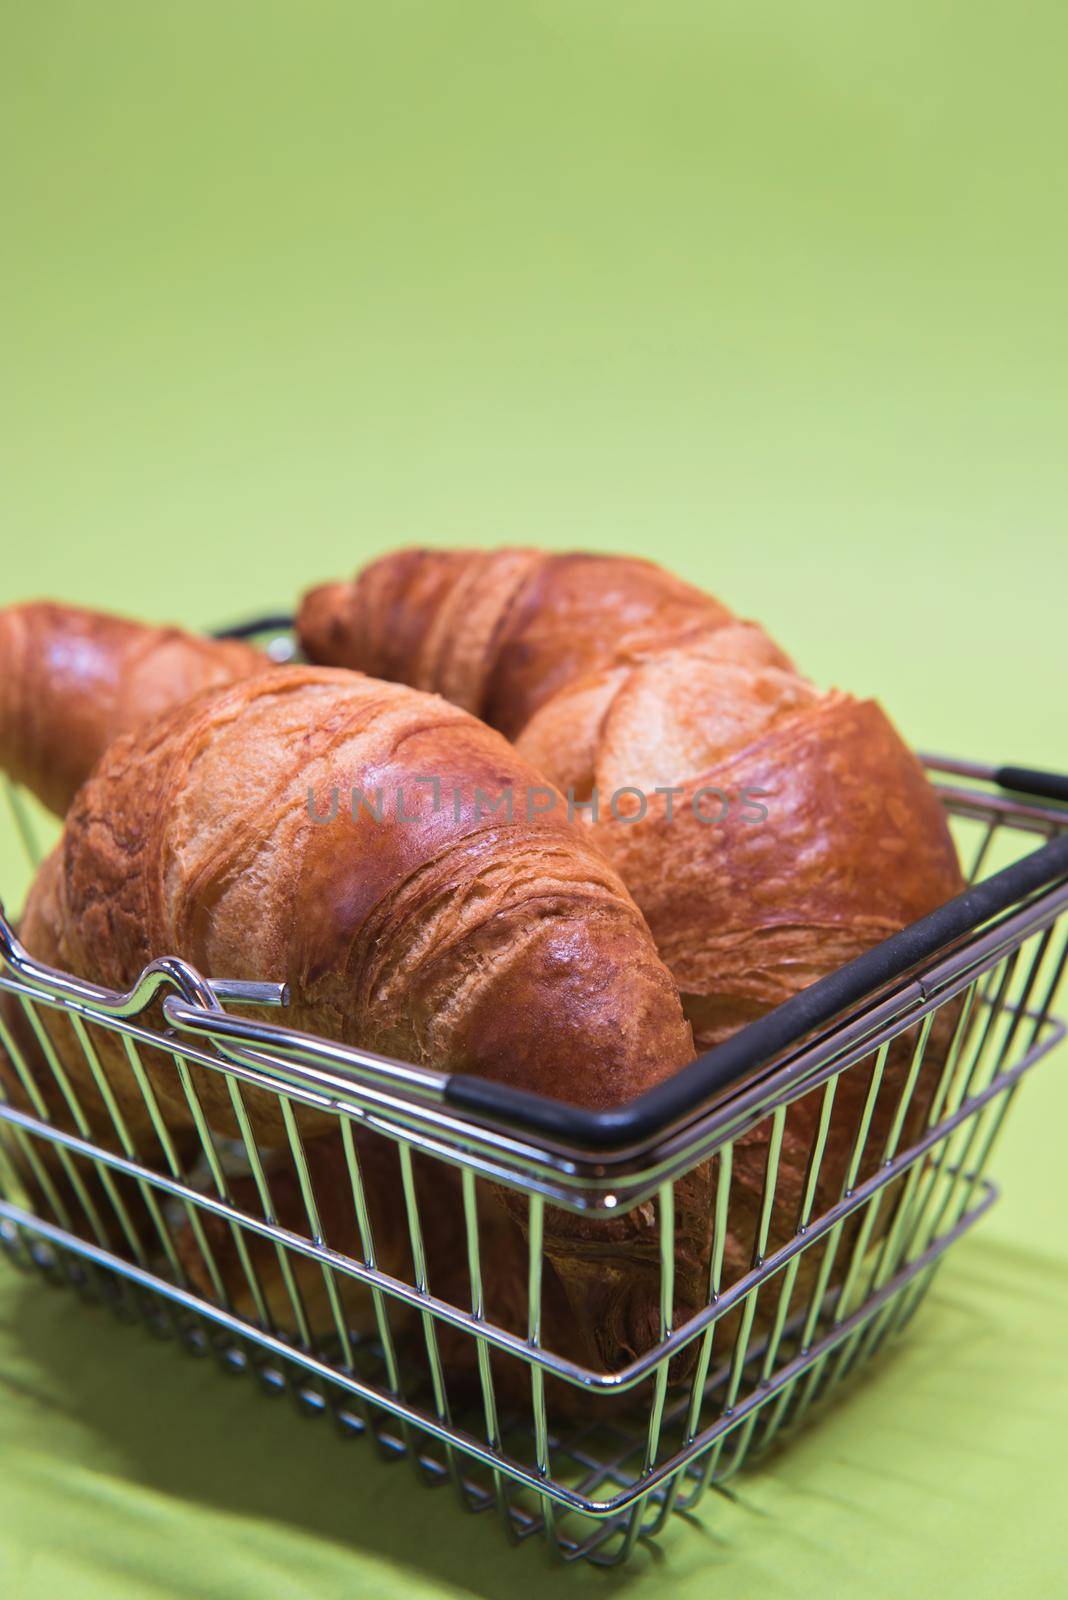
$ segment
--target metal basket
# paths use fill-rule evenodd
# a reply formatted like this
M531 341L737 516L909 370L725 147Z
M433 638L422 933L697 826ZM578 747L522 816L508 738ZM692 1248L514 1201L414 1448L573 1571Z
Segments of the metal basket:
M0 1026L22 1093L0 1102L0 1235L13 1258L257 1381L266 1392L287 1391L304 1413L331 1415L343 1436L369 1434L386 1458L405 1458L426 1484L451 1482L467 1510L497 1510L511 1539L542 1538L558 1558L614 1563L806 1419L907 1325L946 1250L997 1198L985 1168L1021 1078L1064 1034L1052 1011L1068 953L1056 923L1068 900L1068 781L1051 775L927 758L971 870L965 894L748 1027L630 1107L597 1115L482 1081L397 1063L226 1010L282 1002L278 986L207 980L178 959L159 960L122 996L36 964L0 917L0 987L16 995L32 1029L33 1053ZM654 1208L659 1245L659 1339L621 1371L592 1370L554 1349L543 1320L545 1210L560 1206L599 1228L635 1207ZM699 1166L714 1174L707 1304L675 1326L675 1201L678 1182ZM503 1184L522 1200L521 1324L497 1316L485 1232L487 1190ZM387 1273L376 1248L366 1151L387 1146L399 1171L408 1265ZM740 1227L732 1198L733 1157L756 1140L766 1153L760 1203L740 1274L725 1272L725 1245ZM776 1189L783 1141L803 1104L814 1130L801 1198L784 1233ZM862 1085L843 1174L828 1197L821 1177L836 1093L848 1073ZM154 1138L135 1144L112 1091L101 1035L113 1035L148 1110ZM461 1273L440 1278L427 1210L437 1177L456 1194ZM194 1143L174 1137L144 1067L164 1054L191 1115ZM300 1107L326 1112L338 1155L328 1195L300 1127ZM286 1138L282 1148L258 1146L244 1102L249 1085L278 1096ZM58 1015L75 1031L93 1087L93 1109L77 1094L53 1041ZM209 1072L223 1075L240 1138L223 1138L207 1124L199 1090ZM26 799L9 789L13 817L33 850ZM342 1241L322 1220L340 1205L347 1220ZM932 1036L949 1044L923 1068Z

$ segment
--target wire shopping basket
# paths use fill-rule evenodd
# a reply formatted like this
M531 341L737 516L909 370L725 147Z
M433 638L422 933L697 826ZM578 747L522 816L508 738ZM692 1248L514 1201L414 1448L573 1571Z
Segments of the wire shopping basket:
M945 1252L997 1198L986 1167L1021 1078L1065 1033L1052 1014L1068 951L1058 920L1068 901L1068 779L927 757L969 871L966 893L746 1028L634 1104L596 1114L464 1075L448 1076L291 1031L262 1008L285 1003L279 986L209 979L164 952L126 995L103 990L34 962L0 915L0 987L16 999L0 1017L0 1047L12 1065L0 1105L0 1237L12 1258L292 1399L308 1415L330 1415L343 1436L369 1435L385 1458L405 1458L426 1484L451 1482L467 1510L496 1510L512 1539L542 1538L559 1558L614 1563L807 1418L907 1325ZM580 1216L588 1241L638 1207L655 1221L657 1322L647 1348L613 1371L577 1359L560 1332L545 1244L554 1215ZM679 1194L696 1171L709 1179L707 1278L701 1306L680 1312L676 1290ZM201 1090L209 1073L224 1081L234 1117L226 1130L205 1118ZM275 1098L281 1136L267 1144L247 1112L250 1089ZM178 1130L153 1086L161 1062L189 1115ZM86 1060L76 1087L55 1039L66 1028ZM12 818L31 854L34 834L25 798L9 788ZM787 1182L783 1154L805 1140L800 1181ZM136 1133L123 1109L131 1086L146 1108ZM494 1196L510 1192L507 1218Z

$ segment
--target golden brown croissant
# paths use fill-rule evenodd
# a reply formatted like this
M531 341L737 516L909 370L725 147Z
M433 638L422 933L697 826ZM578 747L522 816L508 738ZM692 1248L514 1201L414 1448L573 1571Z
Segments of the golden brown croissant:
M544 782L499 734L436 697L352 674L309 667L276 670L200 696L110 748L74 801L60 845L32 888L22 931L29 952L83 978L121 991L161 952L180 955L207 975L287 982L290 1026L406 1060L484 1075L595 1108L620 1104L672 1073L693 1051L677 992L635 904L586 831L568 820L562 803L529 819L486 812L486 803L510 790L517 802ZM654 1220L635 1215L590 1239L580 1219L553 1212L546 1238L591 1349L629 1348L652 1314L657 1278ZM697 1300L708 1225L707 1196L696 1181L691 1205L680 1204L680 1297ZM150 1082L171 1128L189 1127L192 1116L169 1057L153 1052L145 1059ZM149 1137L146 1109L112 1039L110 1058L101 1034L99 1047L131 1131ZM255 1131L268 1144L285 1138L278 1101L272 1093L249 1087L245 1096ZM204 1112L217 1132L237 1132L223 1076L198 1074ZM85 1089L85 1064L64 1018L55 1019L54 1039L72 1079ZM327 1117L302 1108L303 1128L329 1127Z
M197 637L174 628L152 627L124 618L50 602L32 602L0 610L0 767L15 781L28 786L51 811L62 816L99 757L113 740L195 693L270 669L270 659L247 644Z
M725 607L644 561L507 549L494 552L410 550L383 557L347 583L312 590L301 605L298 628L310 658L355 666L447 693L509 734L521 752L580 804L590 830L635 897L680 988L699 1048L712 1045L956 894L964 885L940 804L916 761L876 703L816 690L756 625L737 621ZM765 1178L767 1126L742 1143L735 1160L727 1279L748 1269ZM780 1170L772 1247L792 1233L819 1111L818 1094L792 1107ZM839 1085L819 1201L830 1203L844 1177L870 1074L856 1069ZM909 1040L891 1051L860 1177L874 1170L907 1070ZM925 1115L953 1019L938 1022L903 1139ZM817 1263L809 1251L800 1278L810 1277Z

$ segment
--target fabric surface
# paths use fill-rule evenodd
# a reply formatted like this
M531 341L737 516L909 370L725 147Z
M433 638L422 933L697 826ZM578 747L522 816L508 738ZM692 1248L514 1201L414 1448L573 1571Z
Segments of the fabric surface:
M362 1441L340 1442L324 1422L297 1417L288 1400L263 1398L247 1383L78 1304L71 1295L0 1268L0 1594L23 1600L342 1600L355 1596L541 1596L566 1592L695 1597L724 1593L742 1600L918 1596L1037 1597L1064 1593L1063 1482L1068 1459L1068 1386L1065 1382L1068 1269L1048 1255L972 1238L957 1248L907 1334L873 1377L793 1445L705 1502L697 1519L679 1519L617 1574L554 1567L533 1543L510 1550L492 1516L466 1517L448 1489L423 1490L405 1464L382 1465Z

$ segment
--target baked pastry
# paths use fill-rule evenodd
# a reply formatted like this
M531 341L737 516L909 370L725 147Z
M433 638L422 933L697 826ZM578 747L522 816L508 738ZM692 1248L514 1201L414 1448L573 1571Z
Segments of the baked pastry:
M125 990L160 952L181 956L207 976L286 982L288 1026L404 1060L483 1075L597 1109L623 1103L673 1072L694 1053L678 993L630 896L589 835L558 806L527 819L485 810L490 797L544 787L544 781L498 733L438 698L343 671L291 666L200 695L110 747L74 799L60 844L32 887L21 931L28 950L49 964L112 989ZM545 1238L588 1349L612 1354L643 1336L658 1295L654 1220L637 1213L594 1231L578 1216L552 1211ZM698 1177L679 1207L680 1299L698 1304L710 1209ZM152 1117L115 1038L100 1032L98 1048L131 1135L151 1140ZM148 1080L171 1130L192 1128L191 1110L169 1055L153 1049L144 1055ZM244 1098L256 1136L268 1147L286 1138L278 1097L247 1086ZM203 1112L216 1133L238 1133L224 1075L197 1074ZM53 1042L72 1082L92 1101L85 1061L66 1016L52 1019ZM304 1133L325 1132L333 1115L302 1105L298 1116ZM99 1107L91 1125L104 1138L115 1137ZM522 1221L525 1202L501 1191Z
M504 548L488 551L415 548L396 551L368 565L350 582L329 583L310 590L301 601L296 627L309 660L357 669L444 695L514 739L533 715L554 693L592 671L698 637L733 620L726 606L650 562L639 559L580 554L551 554L530 548Z
M169 627L154 627L125 618L52 602L32 602L0 609L0 769L35 793L45 806L61 817L105 749L121 734L128 733L192 694L271 669L270 658L246 643L206 638Z

